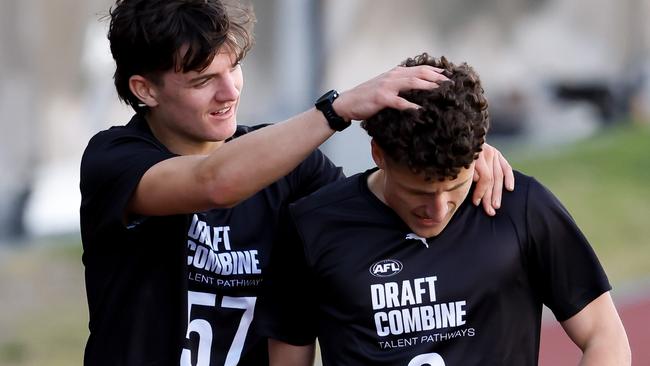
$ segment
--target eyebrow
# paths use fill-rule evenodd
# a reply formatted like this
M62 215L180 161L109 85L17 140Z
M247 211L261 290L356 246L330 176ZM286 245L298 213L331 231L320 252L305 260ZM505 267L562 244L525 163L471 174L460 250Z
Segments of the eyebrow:
M210 73L206 74L202 74L195 77L189 80L190 83L193 83L204 79L213 78L219 75L219 73ZM241 62L237 62L231 65L231 70L235 68L240 65L241 65Z
M218 74L211 73L213 74L206 74L200 75L196 77L189 80L189 84L193 84L197 82L205 80L210 79L216 76Z
M458 189L462 186L466 184L471 178L469 178L464 181L452 187L444 191L448 192L451 191Z
M444 192L448 192L453 191L458 189L467 183L472 178L469 178L464 181L459 183L448 189L443 190ZM412 193L419 194L429 194L432 192L423 191L416 189L412 189L407 187L406 189Z

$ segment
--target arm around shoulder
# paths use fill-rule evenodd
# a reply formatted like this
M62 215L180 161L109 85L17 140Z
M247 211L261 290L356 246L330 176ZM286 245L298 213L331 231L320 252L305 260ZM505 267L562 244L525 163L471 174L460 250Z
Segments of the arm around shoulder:
M626 366L631 365L631 352L625 330L613 302L609 292L606 292L585 306L580 312L561 323L566 333L577 346L582 350L583 354L580 364L582 366L594 366L598 365L609 366Z

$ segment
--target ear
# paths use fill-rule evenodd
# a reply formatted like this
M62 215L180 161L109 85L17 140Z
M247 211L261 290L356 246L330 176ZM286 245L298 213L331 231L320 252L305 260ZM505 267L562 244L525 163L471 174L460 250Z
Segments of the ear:
M386 160L384 152L375 141L373 138L371 141L371 151L372 157L374 161L378 168L383 169L385 169L386 164Z
M152 82L146 78L140 75L134 75L129 78L129 87L132 93L144 104L149 107L154 107L158 105L158 102L156 98L156 91L154 86Z

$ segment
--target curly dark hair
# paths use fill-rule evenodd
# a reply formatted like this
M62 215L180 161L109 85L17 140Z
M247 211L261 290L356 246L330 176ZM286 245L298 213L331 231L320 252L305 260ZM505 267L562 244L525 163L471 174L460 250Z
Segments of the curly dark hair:
M478 74L466 62L456 66L444 57L437 59L424 53L403 62L401 66L429 65L443 69L443 74L452 81L440 83L438 88L431 90L412 90L399 95L421 106L421 109L398 110L386 108L360 124L390 159L400 164L405 164L415 174L424 173L426 180L437 179L442 181L448 178L455 179L462 168L468 168L477 157L482 148L489 125L488 104Z
M224 46L236 54L237 62L241 61L254 43L252 28L255 18L252 7L230 1L216 0L116 0L115 6L110 9L108 17L110 21L108 35L111 52L116 63L114 81L119 97L137 112L146 111L147 107L141 105L140 101L129 89L129 78L134 75L142 75L160 84L160 76L164 71L172 70L185 72L202 70L209 66L216 54ZM187 50L181 55L181 49L186 46Z

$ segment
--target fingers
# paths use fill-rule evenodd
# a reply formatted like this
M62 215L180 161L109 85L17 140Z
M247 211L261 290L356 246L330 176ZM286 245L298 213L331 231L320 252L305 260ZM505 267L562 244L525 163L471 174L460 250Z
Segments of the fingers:
M383 103L379 103L385 108L391 108L399 110L414 109L418 109L422 107L417 104L411 102L403 98L398 95L399 91L405 89L409 90L414 89L430 89L438 87L438 84L431 82L418 79L407 79L396 81L410 85L409 87L398 89L398 87L395 88L395 92L392 92L384 96Z
M384 108L392 108L400 110L419 108L417 104L410 102L399 96L400 92L416 89L429 90L438 87L440 83L449 79L440 72L444 70L425 65L410 67L397 67L381 75L342 93L337 100L336 112L347 120L361 120L369 118Z
M416 89L431 89L436 87L442 82L449 81L451 80L441 73L445 70L426 65L420 65L422 66L408 67L398 67L382 75L386 80L395 81L398 90L401 91Z
M417 104L410 102L407 100L403 98L396 96L394 98L390 98L390 100L387 100L386 105L388 108L399 109L397 110L417 109L421 108L421 106Z
M472 197L472 201L477 207L483 201L483 207L488 215L493 216L495 212L492 206L492 202L493 172L486 161L485 151L480 154L474 165L475 173L479 177L475 187L474 193Z
M419 66L417 67L399 67L386 77L390 78L386 82L387 89L389 94L385 101L385 107L401 110L410 109L418 109L422 107L406 100L398 95L402 91L418 89L423 90L436 89L442 81L443 82L450 80L440 73L442 69L429 66Z
M416 89L430 89L438 87L441 82L449 82L451 80L441 73L444 70L424 65L419 68L409 67L410 68L402 67L407 73L402 77L396 79L403 83L399 87L400 92L401 91Z
M427 65L420 65L418 66L408 67L398 66L394 68L387 73L387 76L393 78L415 77L419 79L431 81L441 81L450 80L441 73L445 70L431 66Z
M512 167L510 165L503 155L499 151L497 153L499 160L499 164L504 174L504 178L505 188L510 191L513 191L515 186L515 180Z
M475 164L475 175L479 176L476 186L473 201L477 205L477 199L481 199L484 209L488 215L492 216L497 213L495 210L501 207L504 186L511 191L514 189L514 176L512 168L499 151L485 142L483 146L483 150L480 154Z
M486 182L486 188L485 193L481 201L484 211L490 216L494 216L496 213L492 203L493 187L493 182L491 179L489 186Z
M474 205L478 206L485 193L486 188L485 184L485 180L481 179L487 174L487 165L485 161L484 154L480 153L478 158L475 162L474 169L475 171L474 176L474 180L476 184L472 198L472 201Z
M492 166L493 164L493 176L494 184L492 190L492 207L495 209L499 209L501 205L502 194L503 188L504 179L504 175L499 159L499 153L495 153L493 156Z

